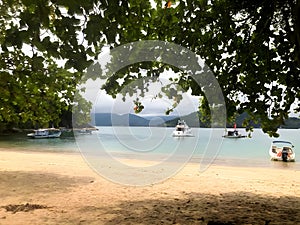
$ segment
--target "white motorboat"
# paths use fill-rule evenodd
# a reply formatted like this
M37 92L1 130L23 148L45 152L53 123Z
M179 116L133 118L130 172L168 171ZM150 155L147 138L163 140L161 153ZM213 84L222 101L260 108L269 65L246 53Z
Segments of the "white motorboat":
M27 137L32 138L38 139L47 138L56 138L60 137L61 133L60 129L52 128L48 128L46 129L40 129L34 130L34 133L31 133L27 134Z
M178 120L178 124L176 125L175 130L174 130L172 135L174 136L172 137L192 137L193 135L191 130L184 120Z
M288 141L272 141L269 151L269 155L271 156L271 160L278 161L290 162L294 162L295 160L295 152L294 147L292 143Z

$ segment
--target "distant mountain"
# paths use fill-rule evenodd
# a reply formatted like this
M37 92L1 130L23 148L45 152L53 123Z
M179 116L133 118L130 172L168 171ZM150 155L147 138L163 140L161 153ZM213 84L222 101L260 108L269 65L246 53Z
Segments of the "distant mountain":
M293 129L299 129L300 127L300 119L295 117L290 117L285 120L284 119L284 124L283 124L278 128ZM245 112L244 112L236 118L236 123L238 127L243 127L242 124L245 119L249 118L249 115ZM250 121L250 126L253 126L255 128L260 128L261 126L261 124L259 123L255 123L252 121Z
M161 116L144 116L142 117L148 120L149 120L149 125L152 126L165 126L165 123L168 121L170 121L174 119L178 120L176 119L179 117L175 116L163 116L159 115Z
M299 129L300 127L300 119L295 117L291 117L285 120L283 125L279 128L294 129Z
M165 122L165 125L169 127L175 127L177 124L179 119L185 121L189 127L199 127L199 124L201 128L202 127L200 123L199 117L199 113L197 112L193 112L193 113L183 116L177 117L171 120Z
M168 121L179 117L177 116L172 116L164 115L161 115L157 116L140 116L142 117L149 120L156 119L158 118L164 120L164 121Z
M95 119L95 125L98 126L148 126L149 122L150 121L139 116L131 114L123 114L123 115L107 113L95 113L97 114L92 115Z
M95 118L95 125L98 126L163 126L164 122L174 118L174 116L146 116L144 117L133 114L126 114L118 115L120 114L102 113L97 113L91 116Z
M243 124L244 120L249 119L249 114L246 112L243 113L238 116L237 117L235 122L236 122L237 127L244 127ZM261 127L260 123L255 123L254 121L250 120L249 123L249 125L253 127L254 128L259 128ZM227 127L233 127L233 124L227 124Z
M206 127L210 127L210 126L209 122L205 123L201 122L200 119L200 112L194 112L188 115L176 118L172 120L166 122L166 126L168 126L172 127L176 126L178 119L185 120L186 123L191 127L199 127L199 126L204 128ZM243 127L242 122L248 117L248 113L244 113L242 114L236 118L236 123L237 127ZM260 127L260 124L256 124L251 121L250 120L250 125L254 127L255 128ZM233 127L233 124L228 124L225 126L229 127ZM221 128L221 125L220 126Z
M191 127L207 127L211 127L207 124L203 124L199 119L199 112L193 112L191 114L179 117L175 116L141 116L133 114L123 114L123 115L107 113L98 113L94 114L95 122L96 126L154 126L160 126L175 127L179 119L184 120ZM279 128L295 129L300 128L300 119L298 118L293 117L286 119L284 124ZM237 127L243 127L242 122L249 116L246 112L236 118L236 123ZM259 128L260 124L254 123L251 120L250 123L254 128ZM233 127L233 124L227 124L227 127Z

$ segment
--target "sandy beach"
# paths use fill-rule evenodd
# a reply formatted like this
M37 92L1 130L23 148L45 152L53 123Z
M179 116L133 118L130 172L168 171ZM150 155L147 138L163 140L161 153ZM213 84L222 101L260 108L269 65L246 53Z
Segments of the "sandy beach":
M176 175L160 183L151 185L138 187L122 185L109 181L98 174L87 165L79 153L22 152L1 148L0 153L0 224L119 224L210 224L247 224L272 225L279 224L290 225L300 224L300 171L290 170L283 168L263 168L235 167L211 165L205 172L199 172L199 165L195 163L189 163Z

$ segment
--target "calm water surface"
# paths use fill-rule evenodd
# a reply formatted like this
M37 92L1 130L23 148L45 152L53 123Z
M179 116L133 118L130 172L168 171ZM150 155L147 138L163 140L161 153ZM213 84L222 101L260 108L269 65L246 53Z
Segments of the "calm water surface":
M151 159L155 156L159 156L155 159L162 159L171 155L177 155L179 158L187 155L191 156L191 162L198 162L214 157L213 164L223 165L238 166L282 168L300 170L300 129L279 129L280 136L277 140L285 140L290 141L294 144L296 152L296 163L271 162L268 154L268 150L272 140L275 140L262 132L261 129L256 129L252 134L252 138L227 139L213 133L211 129L203 128L193 128L194 137L178 138L172 137L173 128L124 127L98 127L99 130L90 135L82 135L74 137L50 139L28 139L25 134L7 135L0 136L0 148L12 149L23 151L81 152L85 151L81 148L90 148L99 151L105 151L111 154L134 159L141 155L148 157ZM240 129L241 134L246 132L242 129ZM214 144L220 148L215 149ZM214 149L210 149L206 146L209 146ZM82 147L82 142L86 147Z

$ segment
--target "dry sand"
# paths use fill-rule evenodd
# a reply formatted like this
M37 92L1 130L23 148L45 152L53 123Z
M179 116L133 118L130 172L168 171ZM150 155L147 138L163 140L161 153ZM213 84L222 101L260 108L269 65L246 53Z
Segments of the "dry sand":
M11 149L0 149L0 224L122 224L197 224L201 225L224 224L257 224L261 225L290 224L300 224L300 171L290 170L283 168L254 168L211 166L204 172L200 173L198 169L199 165L190 163L176 175L161 183L140 187L126 186L110 182L97 174L86 164L80 154L74 153L56 153L22 152Z

